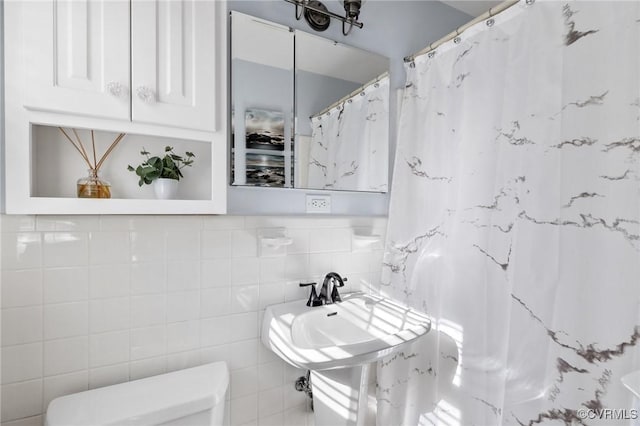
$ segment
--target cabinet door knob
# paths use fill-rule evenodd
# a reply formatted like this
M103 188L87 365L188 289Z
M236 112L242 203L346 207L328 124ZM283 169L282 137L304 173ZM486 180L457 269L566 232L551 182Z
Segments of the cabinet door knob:
M111 81L106 84L106 90L111 96L118 97L122 97L127 95L128 93L127 87L122 84L120 82L112 81Z
M155 95L154 91L150 88L145 86L139 86L136 91L138 96L143 102L148 103L152 103L156 101Z

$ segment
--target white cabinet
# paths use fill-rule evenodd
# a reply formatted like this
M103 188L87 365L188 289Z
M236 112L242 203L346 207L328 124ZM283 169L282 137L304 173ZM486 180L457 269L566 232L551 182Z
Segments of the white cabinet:
M216 99L215 80L215 32L216 12L213 1L191 0L174 1L158 0L134 0L131 5L132 91L132 121L162 124L204 130L215 130L215 103Z
M22 12L26 29L23 33L28 85L25 89L24 106L28 109L67 113L207 131L216 131L216 66L216 6L214 1L183 0L52 0L25 2Z
M61 0L57 1L37 1L23 2L21 18L24 27L22 45L24 55L27 86L24 91L24 106L29 109L53 111L126 120L130 119L129 83L130 65L129 2L121 0Z
M222 0L17 0L4 2L5 90L5 146L4 165L6 214L226 214L228 141L227 130L227 25L226 2ZM166 144L197 153L196 164L186 172L179 200L154 200L149 187L138 188L136 176L125 169L128 164L139 164L141 148L161 152ZM75 181L87 174L86 165L58 130L58 126L83 130L96 129L96 138L108 142L119 133L127 134L100 169L100 177L111 182L112 199L79 199L75 197Z

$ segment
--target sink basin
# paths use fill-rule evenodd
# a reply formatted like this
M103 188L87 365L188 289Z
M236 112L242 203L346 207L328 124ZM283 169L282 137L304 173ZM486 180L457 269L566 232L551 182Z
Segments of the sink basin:
M388 299L362 293L353 293L343 297L343 302L316 307L306 307L306 300L302 300L269 306L265 310L262 331L262 342L284 360L296 367L313 370L323 370L353 367L373 362L389 354L401 345L416 339L430 330L430 320L426 315Z

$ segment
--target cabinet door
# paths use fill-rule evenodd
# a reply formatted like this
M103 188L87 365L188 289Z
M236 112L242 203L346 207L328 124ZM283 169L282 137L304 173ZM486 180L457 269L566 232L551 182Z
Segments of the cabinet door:
M216 69L215 57L216 9L215 1L189 0L133 0L131 9L132 19L132 120L136 121L209 131L215 131Z
M130 71L130 42L129 27L130 17L129 0L52 0L50 1L23 2L22 17L24 24L22 29L23 53L27 84L25 90L24 104L25 108L110 118L130 119L129 75Z

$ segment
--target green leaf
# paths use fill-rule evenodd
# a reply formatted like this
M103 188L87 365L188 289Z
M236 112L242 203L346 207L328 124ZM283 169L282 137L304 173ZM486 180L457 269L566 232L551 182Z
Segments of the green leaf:
M195 156L196 155L191 152L187 151L185 154L186 156L190 158L195 157Z
M148 155L151 153L147 152L143 147L143 150L139 153L142 155Z
M135 171L135 169L130 165L128 165L127 168L129 171Z
M173 150L173 147L169 146L165 146L165 152L169 152Z

